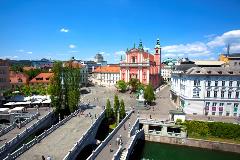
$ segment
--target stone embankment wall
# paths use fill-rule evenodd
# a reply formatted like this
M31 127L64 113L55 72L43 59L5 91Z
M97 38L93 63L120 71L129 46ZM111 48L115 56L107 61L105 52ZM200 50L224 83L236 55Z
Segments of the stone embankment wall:
M148 141L156 142L173 144L186 146L202 148L210 149L214 150L218 150L223 151L240 153L240 144L227 143L223 142L213 141L199 139L187 138L186 138L169 137L156 135L145 134L145 140Z

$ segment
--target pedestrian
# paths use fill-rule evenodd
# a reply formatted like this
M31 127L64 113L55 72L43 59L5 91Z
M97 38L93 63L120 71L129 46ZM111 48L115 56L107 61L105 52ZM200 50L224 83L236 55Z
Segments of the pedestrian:
M49 155L46 160L51 160L51 157Z
M126 127L124 122L124 130L126 130Z
M95 119L97 119L96 113L95 115Z
M45 159L44 155L41 156L42 160L46 160Z
M110 151L111 153L112 151L111 146L111 142L109 145Z
M152 119L151 114L150 115L150 119Z
M154 108L153 106L153 110L154 112Z

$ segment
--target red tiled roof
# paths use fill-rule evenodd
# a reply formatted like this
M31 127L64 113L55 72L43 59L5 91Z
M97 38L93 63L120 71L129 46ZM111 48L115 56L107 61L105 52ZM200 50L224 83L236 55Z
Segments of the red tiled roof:
M10 83L12 84L17 83L21 83L26 84L27 83L29 78L28 75L27 75L23 73L18 73L11 71L9 77L10 75Z
M120 73L120 66L114 65L112 66L104 66L98 67L93 71L99 73L101 72L104 73Z
M74 68L80 68L84 66L80 63L79 62L70 60L70 61L65 62L64 65L65 66L67 67L72 66Z
M53 75L53 73L41 73L38 75L29 82L32 83L49 83L50 81L50 79Z

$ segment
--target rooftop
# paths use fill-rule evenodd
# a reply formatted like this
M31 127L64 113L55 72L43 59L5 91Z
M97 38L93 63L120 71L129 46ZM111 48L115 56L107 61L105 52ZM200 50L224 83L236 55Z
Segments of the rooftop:
M213 65L214 66L219 65L220 66L224 64L225 62L224 61L220 61L208 60L194 60L195 64L199 66L209 66Z
M29 82L32 83L49 83L50 81L50 79L53 75L53 73L41 73L38 75Z
M98 67L93 71L96 73L120 73L120 69L119 65L110 65L106 66L102 66Z
M185 74L194 75L240 75L240 71L238 69L229 67L207 67L203 68L199 67L193 67L189 69L185 72Z

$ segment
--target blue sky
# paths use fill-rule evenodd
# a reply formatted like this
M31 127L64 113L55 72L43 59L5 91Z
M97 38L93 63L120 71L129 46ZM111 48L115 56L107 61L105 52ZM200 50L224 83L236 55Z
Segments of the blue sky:
M118 62L121 54L128 48L133 47L134 41L137 45L140 39L142 40L145 48L152 51L157 38L160 38L160 42L163 48L162 57L188 57L192 59L217 59L219 53L224 52L227 43L231 43L231 52L240 52L240 16L239 12L240 4L239 0L159 0L85 0L87 1L76 0L0 0L0 58L21 59L34 59L49 58L53 59L66 60L73 56L78 59L92 59L96 53L103 53L105 59L112 63Z

